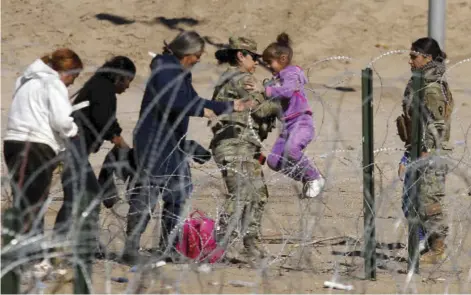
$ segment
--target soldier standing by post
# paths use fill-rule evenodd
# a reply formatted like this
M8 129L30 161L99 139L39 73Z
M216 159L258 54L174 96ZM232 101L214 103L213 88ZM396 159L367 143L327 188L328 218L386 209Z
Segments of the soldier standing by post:
M268 192L263 175L262 166L266 159L261 152L261 143L272 129L280 109L278 104L267 100L262 93L255 91L247 91L244 87L248 82L257 83L253 75L260 56L256 53L257 45L252 39L239 37L230 39L228 48L218 50L215 55L220 64L229 64L229 68L224 72L216 86L213 96L214 101L233 101L239 99L252 99L259 104L250 112L245 112L226 114L219 116L219 121L212 129L214 136L211 143L211 147L215 161L221 169L228 193L224 208L224 212L220 217L221 232L225 235L223 243L225 246L229 241L229 237L239 234L242 238L244 247L243 254L251 259L261 258L265 254L256 245L259 238L262 215L268 196Z
M437 263L445 258L445 239L448 232L448 227L445 221L443 209L443 201L445 194L445 178L448 168L445 157L452 151L449 145L451 119L454 103L448 84L443 78L446 69L444 63L446 55L440 48L437 42L431 38L421 38L412 43L409 64L413 70L421 70L424 74L424 80L423 116L422 120L424 136L422 143L422 154L419 166L420 174L420 206L418 210L421 226L424 230L426 239L429 246L429 251L422 255L420 261L424 263ZM409 154L411 139L412 98L413 94L411 78L405 90L403 105L403 113L397 120L398 133L406 145L406 152L399 166L399 177L406 173L405 179L409 178L410 170L405 169L410 160ZM403 207L407 209L409 200L407 191L404 192Z

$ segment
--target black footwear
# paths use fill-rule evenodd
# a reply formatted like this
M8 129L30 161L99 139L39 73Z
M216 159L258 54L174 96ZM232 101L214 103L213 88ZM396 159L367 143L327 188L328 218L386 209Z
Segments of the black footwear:
M420 257L420 263L429 264L436 264L440 263L445 260L446 256L446 245L443 238L437 238L431 242L430 251L424 254Z
M168 263L179 264L188 263L190 259L186 257L175 249L172 249L166 252L161 252L161 256L157 258L160 260L163 260ZM153 256L156 257L158 256Z
M126 234L126 239L123 251L121 256L119 260L124 263L134 265L144 260L140 258L141 255L139 254L141 234L133 234L134 227L129 225L134 225L137 223L132 223L130 222L132 219L128 217L128 228Z
M106 247L99 241L98 240L98 244L96 248L95 249L94 255L96 259L106 259L108 255L107 250L106 252Z
M121 257L117 259L122 263L131 265L135 265L141 263L139 262L145 261L141 256L139 252L139 247L137 247L135 243L130 243L128 239L125 245L124 249L121 256Z
M106 208L110 209L111 208L117 203L121 200L120 199L117 195L112 195L112 196L104 198L103 200L103 204Z
M138 253L123 253L119 259L118 259L120 263L126 264L132 266L145 263L149 260L149 257L147 256L143 256Z
M243 238L244 251L243 249L244 254L250 257L255 259L259 259L263 258L267 256L267 253L257 245L257 238L252 236L247 236Z

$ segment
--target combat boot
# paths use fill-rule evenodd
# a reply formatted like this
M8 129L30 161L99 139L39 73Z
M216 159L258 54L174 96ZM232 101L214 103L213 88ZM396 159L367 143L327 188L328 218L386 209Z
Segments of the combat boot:
M428 252L422 255L420 259L420 263L429 264L436 264L442 262L446 257L445 252L446 246L443 238L436 238L432 243Z
M257 238L253 236L247 236L243 238L243 247L244 245L243 254L251 261L257 261L265 257L266 257L266 252L257 245Z
M215 231L215 233L216 241L219 246L227 247L227 245L231 244L232 240L236 239L238 236L237 232L233 231L231 233L226 240L226 234L228 230L229 225L230 217L227 213L224 213L220 215Z

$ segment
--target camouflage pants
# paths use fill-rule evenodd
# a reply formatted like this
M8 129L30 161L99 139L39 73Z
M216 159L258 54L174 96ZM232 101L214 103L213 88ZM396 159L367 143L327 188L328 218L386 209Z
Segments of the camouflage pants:
M224 212L221 217L221 226L225 227L225 232L229 232L232 234L238 234L245 237L253 237L257 239L260 237L262 216L268 197L268 190L264 178L262 166L254 157L257 148L251 144L247 144L244 146L238 146L221 144L212 149L214 158L222 172L227 189L226 200L224 206Z
M420 178L418 182L419 188L419 210L418 210L420 222L426 233L426 235L429 239L431 241L438 238L445 238L448 232L448 227L446 223L444 210L445 184L446 175L448 171L448 166L445 159L439 157L439 153L433 152L427 159L423 159L419 165L420 174Z

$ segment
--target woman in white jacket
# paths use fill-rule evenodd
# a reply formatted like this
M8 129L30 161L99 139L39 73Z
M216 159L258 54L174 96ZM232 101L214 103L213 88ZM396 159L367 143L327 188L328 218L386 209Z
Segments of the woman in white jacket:
M33 62L17 80L12 103L9 111L6 134L4 138L4 156L11 178L11 184L15 207L20 209L22 224L22 233L31 232L33 222L48 195L53 173L58 163L58 153L64 149L66 139L77 135L78 129L71 116L72 108L69 98L67 87L73 84L83 67L82 62L77 54L71 50L66 48L60 49ZM40 222L38 230L43 231L43 222Z

